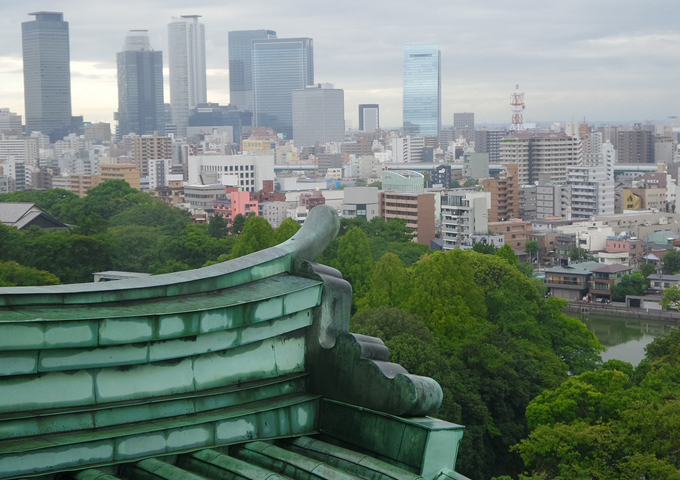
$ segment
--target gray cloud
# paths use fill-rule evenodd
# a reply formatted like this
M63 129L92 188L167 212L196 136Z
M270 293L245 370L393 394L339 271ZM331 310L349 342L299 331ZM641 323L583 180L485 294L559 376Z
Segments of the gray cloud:
M93 2L82 0L26 0L22 2L1 2L0 42L4 47L3 55L21 60L21 22L30 20L26 13L36 10L61 10L70 24L72 61L79 62L80 82L91 81L90 88L73 93L74 112L110 119L118 101L109 86L115 79L115 53L120 50L127 30L138 28L148 29L154 49L167 50L167 24L172 16L200 13L206 26L208 67L214 71L208 78L210 100L228 102L228 79L221 73L228 68L227 31L270 27L281 36L307 36L315 39L316 81L331 82L346 90L346 118L356 124L357 102L380 102L384 125L400 125L403 46L412 43L437 43L442 51L443 124L451 123L453 111L475 111L478 121L496 123L509 121L509 95L517 82L526 93L527 108L525 117L536 121L581 119L628 121L650 119L664 120L668 115L680 114L677 80L680 76L680 38L676 24L680 8L678 0L657 0L653 6L639 0L548 2L533 0L488 0L484 2L404 0L370 2L353 0L326 5L310 0L267 2L260 0L196 0L188 9L186 0ZM21 76L2 76L0 105L23 111L23 99L16 99L16 89L21 87ZM97 81L111 98L98 98L96 112L86 94L96 90Z

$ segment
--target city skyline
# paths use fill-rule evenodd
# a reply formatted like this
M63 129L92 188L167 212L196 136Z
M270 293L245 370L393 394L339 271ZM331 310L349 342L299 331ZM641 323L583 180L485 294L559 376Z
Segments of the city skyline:
M591 2L577 2L567 5L547 5L526 1L511 5L493 1L482 7L426 2L423 6L429 21L415 26L400 4L362 5L362 19L350 15L352 2L341 9L329 7L315 12L314 21L301 21L312 2L299 1L284 5L245 4L238 1L225 10L215 0L192 3L190 11L177 7L180 2L131 4L122 1L99 8L95 14L80 0L32 1L3 5L0 21L0 37L5 48L0 59L0 105L24 115L20 25L34 9L62 11L70 24L73 113L91 121L112 121L116 105L115 53L121 37L130 29L149 29L152 45L167 53L167 24L173 17L193 13L202 15L207 31L208 101L226 104L229 100L227 31L253 29L273 29L282 37L309 37L315 39L316 82L330 82L345 90L346 118L355 129L358 103L380 103L383 126L401 126L403 49L406 44L438 44L442 53L442 125L451 125L453 112L475 112L477 123L510 123L509 95L517 82L526 95L525 121L633 121L655 120L660 123L680 111L674 79L680 71L680 36L671 19L680 11L680 3L662 0L655 8L659 15L634 2L620 2L616 8ZM131 8L137 12L133 19L128 14ZM166 100L169 93L166 68Z

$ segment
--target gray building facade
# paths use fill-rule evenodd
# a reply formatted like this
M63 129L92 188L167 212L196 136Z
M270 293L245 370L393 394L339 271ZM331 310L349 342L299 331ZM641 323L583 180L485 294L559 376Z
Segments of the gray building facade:
M437 45L414 45L405 47L404 54L403 103L403 136L419 136L438 137L441 129L441 54Z
M29 14L35 17L35 20L22 23L22 38L26 132L38 131L50 136L50 141L53 142L66 136L70 130L72 112L71 107L70 59L69 40L69 24L63 20L63 14L59 12L48 12L42 11Z
M118 88L119 105L117 115L118 124L117 133L118 138L133 133L140 135L152 135L155 131L160 135L165 135L165 107L163 97L163 67L162 52L152 50L146 30L132 30L126 37L123 51L117 54Z
M252 72L252 44L253 40L271 39L276 38L276 32L271 30L250 30L246 31L228 31L229 59L230 105L231 105L242 111L253 111Z
M464 137L467 142L471 142L475 140L475 122L474 113L470 112L465 112L461 113L454 113L453 120L453 127L456 137Z
M380 128L379 121L379 104L359 104L359 130L363 132L372 133Z
M507 130L477 130L474 135L474 148L476 153L489 153L489 160L491 164L496 164L500 162L500 141L508 134Z
M296 147L313 146L317 142L324 144L328 142L342 143L344 139L344 91L340 89L335 89L332 84L319 84L312 87L292 91L293 125L293 136Z
M261 127L270 127L288 139L292 138L293 133L292 106L292 90L302 89L314 83L313 39L309 38L278 38L274 39L253 40L252 45L253 118L254 126Z

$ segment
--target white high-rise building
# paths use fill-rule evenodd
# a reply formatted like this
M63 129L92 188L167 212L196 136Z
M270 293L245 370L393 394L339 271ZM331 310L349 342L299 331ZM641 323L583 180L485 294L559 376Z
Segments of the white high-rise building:
M567 182L571 192L571 217L575 219L588 220L597 215L613 215L615 203L615 184L613 179L608 179L607 166L603 165L590 166L586 165L569 166Z
M206 65L205 48L205 32L204 25L198 21L200 15L186 15L174 19L168 25L170 92L173 123L177 126L177 135L185 138L190 110L200 103L207 103Z
M423 137L415 137L407 136L405 137L396 137L391 139L392 148L393 162L398 163L417 163L422 162L425 143Z
M469 243L472 235L478 233L488 233L488 212L491 201L490 192L479 192L467 190L443 192L441 198L441 232L444 250L449 250L460 247Z

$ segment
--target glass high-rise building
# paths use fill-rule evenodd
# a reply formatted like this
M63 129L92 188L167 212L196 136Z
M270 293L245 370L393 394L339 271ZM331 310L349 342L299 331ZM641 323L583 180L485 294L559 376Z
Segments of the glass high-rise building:
M163 97L163 69L162 52L152 50L146 30L132 30L126 37L123 51L117 54L118 88L119 105L117 115L118 125L117 134L118 138L131 133L139 135L150 135L157 131L159 135L165 135L165 109Z
M253 40L258 40L276 38L276 32L269 30L250 30L246 31L228 31L229 56L230 104L239 110L244 111L253 111L252 74L252 44Z
M253 118L254 125L260 127L271 127L278 133L283 133L287 139L292 138L293 131L292 110L292 91L314 84L313 43L312 38L288 38L286 39L275 39L253 40L252 45Z
M35 20L22 23L22 38L24 77L25 119L27 132L38 131L50 136L52 142L62 138L69 133L72 113L71 104L70 63L69 38L69 24L63 20L63 13L42 11L29 14L35 17Z
M438 137L441 127L441 55L437 45L415 45L405 47L404 54L403 109L403 125L404 135Z
M170 100L172 111L172 122L176 127L176 131L179 136L185 137L191 109L195 108L198 104L207 102L205 34L204 25L198 21L200 15L184 15L179 18L173 18L172 22L168 24L168 52L170 91Z

